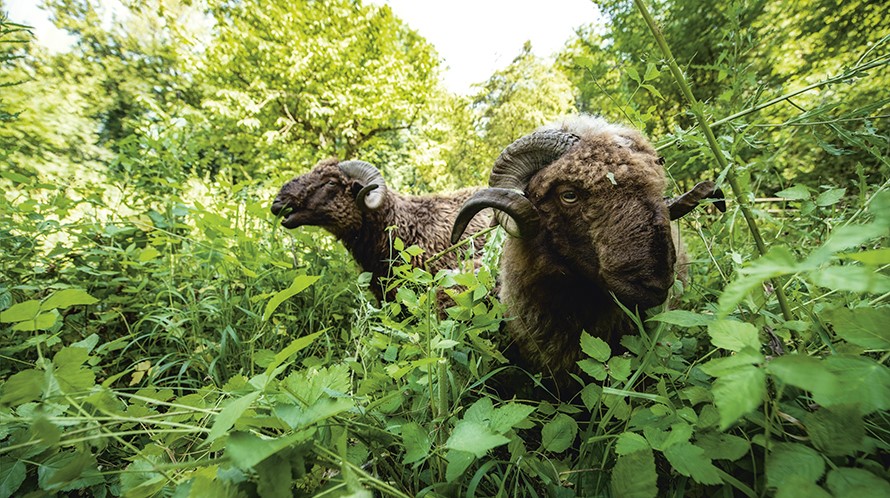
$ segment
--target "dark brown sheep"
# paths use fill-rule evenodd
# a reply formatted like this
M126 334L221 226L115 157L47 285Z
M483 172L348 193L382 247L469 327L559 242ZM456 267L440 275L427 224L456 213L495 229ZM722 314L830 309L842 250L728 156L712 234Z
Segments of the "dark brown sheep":
M633 324L612 297L631 309L646 309L664 302L674 281L678 253L670 222L692 210L702 198L723 196L712 182L705 182L677 199L664 201L666 182L662 162L649 142L638 131L610 124L599 118L583 117L565 121L525 136L506 148L496 161L490 179L491 188L479 191L465 204L455 223L452 240L457 240L475 214L485 208L497 208L496 218L509 234L501 259L501 299L508 308L506 326L523 366L552 374L557 387L568 387L569 373L577 371L576 364L580 357L580 336L583 330L606 341L615 348L623 335L634 332Z
M373 273L371 288L378 300L384 298L384 289L380 279L389 275L393 258L399 258L391 248L392 241L397 235L407 246L416 245L423 249L427 258L450 247L449 238L452 223L462 204L478 189L465 189L449 194L416 196L402 195L388 188L380 172L371 164L360 161L341 161L329 159L320 162L310 171L287 182L280 190L271 207L272 214L283 217L282 226L291 229L306 225L320 226L338 238L347 248L364 271ZM434 273L441 269L457 268L459 251L454 251L437 260L428 270ZM490 221L481 217L467 228L473 234L489 225ZM485 241L474 241L479 249ZM387 231L387 227L396 227L392 234ZM411 262L419 266L422 260ZM394 291L386 296L392 299Z

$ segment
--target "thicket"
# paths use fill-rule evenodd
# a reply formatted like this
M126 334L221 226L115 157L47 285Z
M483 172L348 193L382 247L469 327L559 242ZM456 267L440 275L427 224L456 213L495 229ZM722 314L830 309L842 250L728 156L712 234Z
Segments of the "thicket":
M601 2L610 24L581 28L552 65L527 49L468 97L449 94L437 84L437 57L432 47L388 11L353 1L128 1L129 14L105 24L99 1L47 1L57 24L77 36L70 53L50 54L31 42L26 27L0 21L0 186L0 496L701 496L860 497L889 495L890 298L890 142L888 138L890 22L875 2L816 0L791 4L748 1ZM504 361L503 308L493 294L502 232L492 232L480 271L430 273L404 264L394 270L395 301L376 304L346 251L321 229L282 230L267 210L278 185L329 154L371 160L401 189L421 191L482 182L501 147L562 112L595 111L644 129L657 141L676 184L718 178L731 198L726 215L701 210L679 226L692 259L688 284L677 284L673 306L634 314L639 330L616 352L595 337L583 336L579 396L561 401L539 386L538 397L502 399L496 387L502 378L540 380ZM393 255L405 263L420 254L393 235ZM443 317L435 309L435 295L443 289L455 300Z

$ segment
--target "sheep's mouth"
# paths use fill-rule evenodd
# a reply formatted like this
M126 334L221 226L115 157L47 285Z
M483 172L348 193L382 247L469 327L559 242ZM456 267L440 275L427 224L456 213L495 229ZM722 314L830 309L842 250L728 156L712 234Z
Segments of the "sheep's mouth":
M305 218L305 216L301 216L301 211L297 209L292 205L283 203L273 203L271 210L274 216L282 218L281 225L288 229L293 229L305 224L305 220L300 218Z

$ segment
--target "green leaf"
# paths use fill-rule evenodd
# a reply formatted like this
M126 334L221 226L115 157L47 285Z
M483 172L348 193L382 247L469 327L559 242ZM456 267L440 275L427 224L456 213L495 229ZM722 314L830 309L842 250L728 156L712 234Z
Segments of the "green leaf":
M461 477L469 466L475 461L475 457L473 453L468 452L455 449L450 449L445 457L448 462L446 469L446 481L450 483Z
M307 441L315 430L301 430L288 435L276 438L261 437L249 432L237 431L230 433L226 442L225 455L239 468L243 470L249 470L267 458L295 444Z
M276 353L271 362L266 369L266 374L271 375L273 371L291 356L311 345L318 336L325 332L323 330L318 332L301 337L294 340L286 347L277 353Z
M301 292L316 282L321 277L317 276L298 275L289 287L275 294L268 302L263 315L263 321L268 320L280 304L291 297Z
M825 407L808 414L804 420L807 431L815 447L827 456L852 456L861 449L866 434L863 419L856 407L842 405L834 407Z
M610 359L607 364L609 368L608 371L609 375L614 379L620 381L624 381L629 378L631 371L631 362L629 358L619 357L617 356Z
M54 326L57 322L60 316L54 308L53 310L41 313L32 320L28 320L22 321L13 326L11 330L20 331L27 331L46 330Z
M887 481L864 469L845 467L831 470L826 479L826 484L834 497L839 498L885 498L890 495L890 485Z
M723 431L730 426L738 419L760 406L766 394L766 377L763 369L753 366L741 366L732 372L718 378L714 383L712 389L715 404L720 415L720 427Z
M209 443L222 436L228 433L238 419L251 405L260 395L260 391L254 391L242 397L232 400L215 416L214 423L206 440L205 444Z
M808 482L801 478L796 476L792 476L781 484L776 491L775 498L832 498L832 495L817 484L812 482Z
M845 194L846 190L845 188L834 188L826 191L822 193L816 198L815 202L817 206L824 207L830 206L835 204L839 202Z
M868 267L849 265L843 266L832 266L809 273L807 278L817 285L833 290L875 294L884 294L890 291L890 276L879 273Z
M600 386L591 383L584 386L580 394L581 399L585 406L589 411L593 409L596 404L599 400L602 394L602 389Z
M258 496L265 498L291 498L295 495L292 490L293 480L292 463L289 458L284 458L280 455L276 454L269 457L254 466L254 470L257 474L257 487L256 492Z
M26 466L22 461L4 458L0 460L0 498L8 498L16 492L24 481L26 474Z
M656 79L661 73L657 68L655 64L650 62L651 63L647 63L647 67L644 76L644 81L650 81Z
M561 453L570 447L574 441L578 430L578 426L574 419L567 415L559 412L555 417L543 426L542 431L542 446L547 450L556 453Z
M41 488L48 491L70 491L83 488L104 482L104 477L98 472L96 458L91 454L72 451L68 451L54 454L37 467L38 481Z
M34 319L40 311L40 302L36 300L30 300L16 304L4 311L0 312L0 323L13 323Z
M646 321L656 321L679 326L686 328L697 326L707 326L715 320L714 315L705 315L683 310L671 310L657 314Z
M719 459L733 461L737 460L750 452L750 443L745 439L729 434L708 432L703 434L701 433L696 434L695 445L702 448L706 457L712 459Z
M837 377L840 384L837 391L830 394L813 392L813 399L822 406L850 405L859 407L860 412L865 416L877 411L890 409L890 369L870 358L857 356L843 355L832 355L823 360L826 369Z
M798 479L803 482L814 483L821 478L825 469L825 464L821 455L814 450L804 445L795 443L774 443L766 459L766 468L767 486L772 487L778 487L788 480L794 478Z
M890 264L890 248L883 248L874 250L852 253L840 255L841 257L858 261L868 265L876 266L881 265Z
M587 358L576 363L586 373L598 381L602 381L605 380L608 374L603 364L595 360Z
M641 82L639 74L637 70L633 67L628 65L624 69L625 74L629 77L634 81L638 83L640 83Z
M657 477L653 453L651 449L646 448L627 454L620 454L612 471L610 481L612 496L626 498L654 498L658 496Z
M511 402L499 407L493 411L489 425L491 429L500 434L504 434L512 428L525 421L528 417L535 409L533 406Z
M606 362L611 355L611 350L608 344L600 338L592 336L586 332L582 332L581 338L580 340L582 352L583 352L590 357L601 362Z
M716 358L707 362L700 367L702 371L709 375L718 377L732 373L740 368L763 362L765 358L760 352L750 349L746 349L742 351L732 355L720 358Z
M775 196L783 198L787 200L802 200L809 199L811 196L809 189L806 186L799 184L794 185L794 186L775 193Z
M494 433L489 427L480 423L469 420L459 420L456 425L445 445L447 448L469 453L479 458L485 455L487 451L495 447L508 443L509 439L499 434Z
M686 442L672 445L666 448L663 453L673 468L681 474L690 477L700 484L711 485L720 484L722 481L719 471L704 454L704 450L690 443Z
M0 395L0 404L13 406L17 406L27 402L36 400L40 398L42 394L44 385L44 372L33 369L24 370L12 375L6 382L2 384L2 395Z
M405 448L405 454L403 458L403 464L407 465L424 459L429 453L431 442L428 431L415 422L406 422L401 428L402 437Z
M632 432L625 432L620 434L616 440L615 449L616 454L620 456L624 455L628 455L642 450L646 450L651 448L649 444L645 438L639 434Z
M786 383L811 392L818 399L830 398L837 394L840 386L837 376L826 370L825 364L819 359L807 356L793 354L779 357L774 359L767 364L767 372Z
M84 290L80 289L66 289L55 292L41 303L41 310L62 309L77 305L92 305L99 301L90 295Z
M749 323L727 320L716 320L708 325L708 333L711 338L711 342L714 346L732 351L739 352L746 348L750 348L756 351L760 350L761 344L757 330L754 326Z

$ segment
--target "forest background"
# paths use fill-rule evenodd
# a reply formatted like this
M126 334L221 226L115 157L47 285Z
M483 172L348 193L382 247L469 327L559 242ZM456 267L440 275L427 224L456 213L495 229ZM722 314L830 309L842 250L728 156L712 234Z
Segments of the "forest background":
M128 0L125 15L103 25L100 1L46 0L53 22L76 38L70 51L52 54L33 42L28 28L5 20L0 27L0 361L0 497L82 492L92 496L372 496L870 496L888 496L889 327L890 141L890 16L874 1L602 1L603 23L582 24L553 60L540 58L528 46L465 97L443 89L436 49L385 7L344 0ZM404 266L392 278L400 288L396 302L375 303L349 254L322 229L282 230L267 210L280 184L328 156L369 160L399 192L421 193L485 184L494 158L510 142L563 114L594 113L641 129L658 144L675 194L705 178L719 181L731 200L724 215L704 210L680 225L693 262L676 310L651 310L620 355L588 337L578 399L500 399L489 383L510 366L500 357L502 307L491 294L501 234L493 234L482 272L436 276ZM430 297L446 286L458 304L440 318ZM394 253L410 260L417 252L394 237Z

